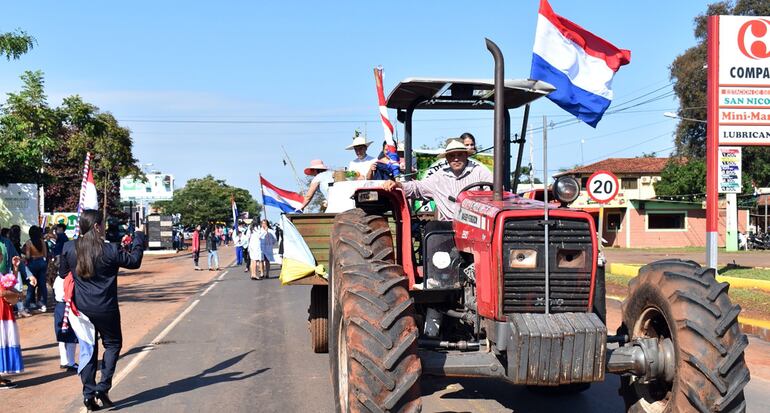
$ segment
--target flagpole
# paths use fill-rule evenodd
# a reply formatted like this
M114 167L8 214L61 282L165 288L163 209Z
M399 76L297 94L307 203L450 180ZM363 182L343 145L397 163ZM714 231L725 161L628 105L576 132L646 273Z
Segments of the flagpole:
M262 182L262 178L261 173L259 173L260 183L260 193L262 200L262 210L264 214L265 219L267 219L267 212L265 202L263 187ZM258 221L261 220L262 214L260 214L259 217Z
M285 149L283 145L281 145L281 147L286 157L293 172L295 179L297 180L298 186L299 191L301 192L303 188L303 184L299 177L292 161Z

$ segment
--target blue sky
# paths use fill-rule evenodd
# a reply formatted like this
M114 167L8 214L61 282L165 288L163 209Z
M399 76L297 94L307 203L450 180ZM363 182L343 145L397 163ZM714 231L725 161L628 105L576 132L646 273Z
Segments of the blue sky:
M282 145L298 169L317 157L334 166L345 166L354 154L344 150L356 128L365 129L372 140L382 142L372 70L377 64L385 67L385 95L402 79L410 76L492 78L493 61L483 45L486 36L498 43L506 58L506 78L528 78L538 5L538 0L512 1L268 2L98 2L6 2L0 17L0 32L22 28L37 38L38 46L18 61L0 62L0 93L19 90L19 76L24 70L43 70L50 104L57 107L63 97L75 94L113 114L132 131L137 159L155 169L176 175L178 188L188 179L211 174L234 185L247 188L258 198L258 173L285 189L298 189L290 169L282 164ZM695 44L692 18L706 10L707 1L634 2L550 0L554 11L633 53L630 65L621 68L614 81L615 105L660 89L647 97L656 97L670 90L668 66L678 54ZM671 150L676 122L661 115L678 107L674 97L664 98L606 118L594 129L582 124L549 130L549 171L611 157L632 157L652 150L665 157ZM416 114L415 145L428 144L469 131L475 134L480 144L488 147L492 141L491 112L429 112ZM542 114L557 123L572 117L545 98L533 105L531 123L542 126ZM533 136L536 169L542 168L541 136ZM521 111L514 114L514 130L519 130ZM212 120L219 123L188 123Z

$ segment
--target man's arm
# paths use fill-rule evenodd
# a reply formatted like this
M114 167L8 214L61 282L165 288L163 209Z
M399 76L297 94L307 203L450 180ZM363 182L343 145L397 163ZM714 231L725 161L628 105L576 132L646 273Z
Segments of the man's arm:
M391 191L397 188L400 188L404 190L406 196L410 198L425 199L433 199L432 182L431 178L436 175L433 175L421 181L411 181L403 182L389 180L384 182L382 186L385 190Z
M306 192L302 206L301 205L300 210L304 210L304 209L309 203L312 199L319 186L319 180L315 179L313 179L307 192Z

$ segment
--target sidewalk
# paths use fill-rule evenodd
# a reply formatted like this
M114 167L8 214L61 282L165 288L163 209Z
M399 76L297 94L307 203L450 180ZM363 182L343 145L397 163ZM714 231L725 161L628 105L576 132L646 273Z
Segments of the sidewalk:
M122 358L138 344L145 334L171 318L194 295L219 273L212 271L194 271L190 253L181 252L173 255L148 255L144 257L142 267L137 270L122 270L119 276L118 285L123 335ZM53 330L53 313L49 312L18 320L25 372L19 375L9 376L19 385L15 388L3 391L0 396L4 411L13 412L33 411L37 413L61 412L63 406L75 401L80 405L82 386L78 375L60 370L58 349ZM234 247L219 247L220 269L227 270L226 266L234 262ZM201 253L201 267L206 269L206 255ZM117 370L119 374L123 362L119 360Z

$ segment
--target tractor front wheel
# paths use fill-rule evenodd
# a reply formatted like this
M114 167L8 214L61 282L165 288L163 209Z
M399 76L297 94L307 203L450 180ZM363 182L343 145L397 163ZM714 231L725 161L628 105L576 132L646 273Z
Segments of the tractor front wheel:
M417 349L418 330L414 320L414 307L407 288L407 281L400 266L394 264L392 239L386 218L365 214L360 208L339 214L336 218L332 232L330 294L331 323L329 349L337 412L419 412L421 408L419 381L421 370Z
M659 413L678 412L744 412L746 408L743 390L749 379L749 372L744 359L744 351L749 341L741 331L737 319L741 307L732 304L727 294L729 284L716 282L714 269L700 267L695 261L665 260L645 265L629 285L629 295L623 303L623 324L620 332L629 335L632 341L653 338L672 349L673 360L669 360L667 378L660 377L651 380L629 375L621 377L621 392L629 412Z

